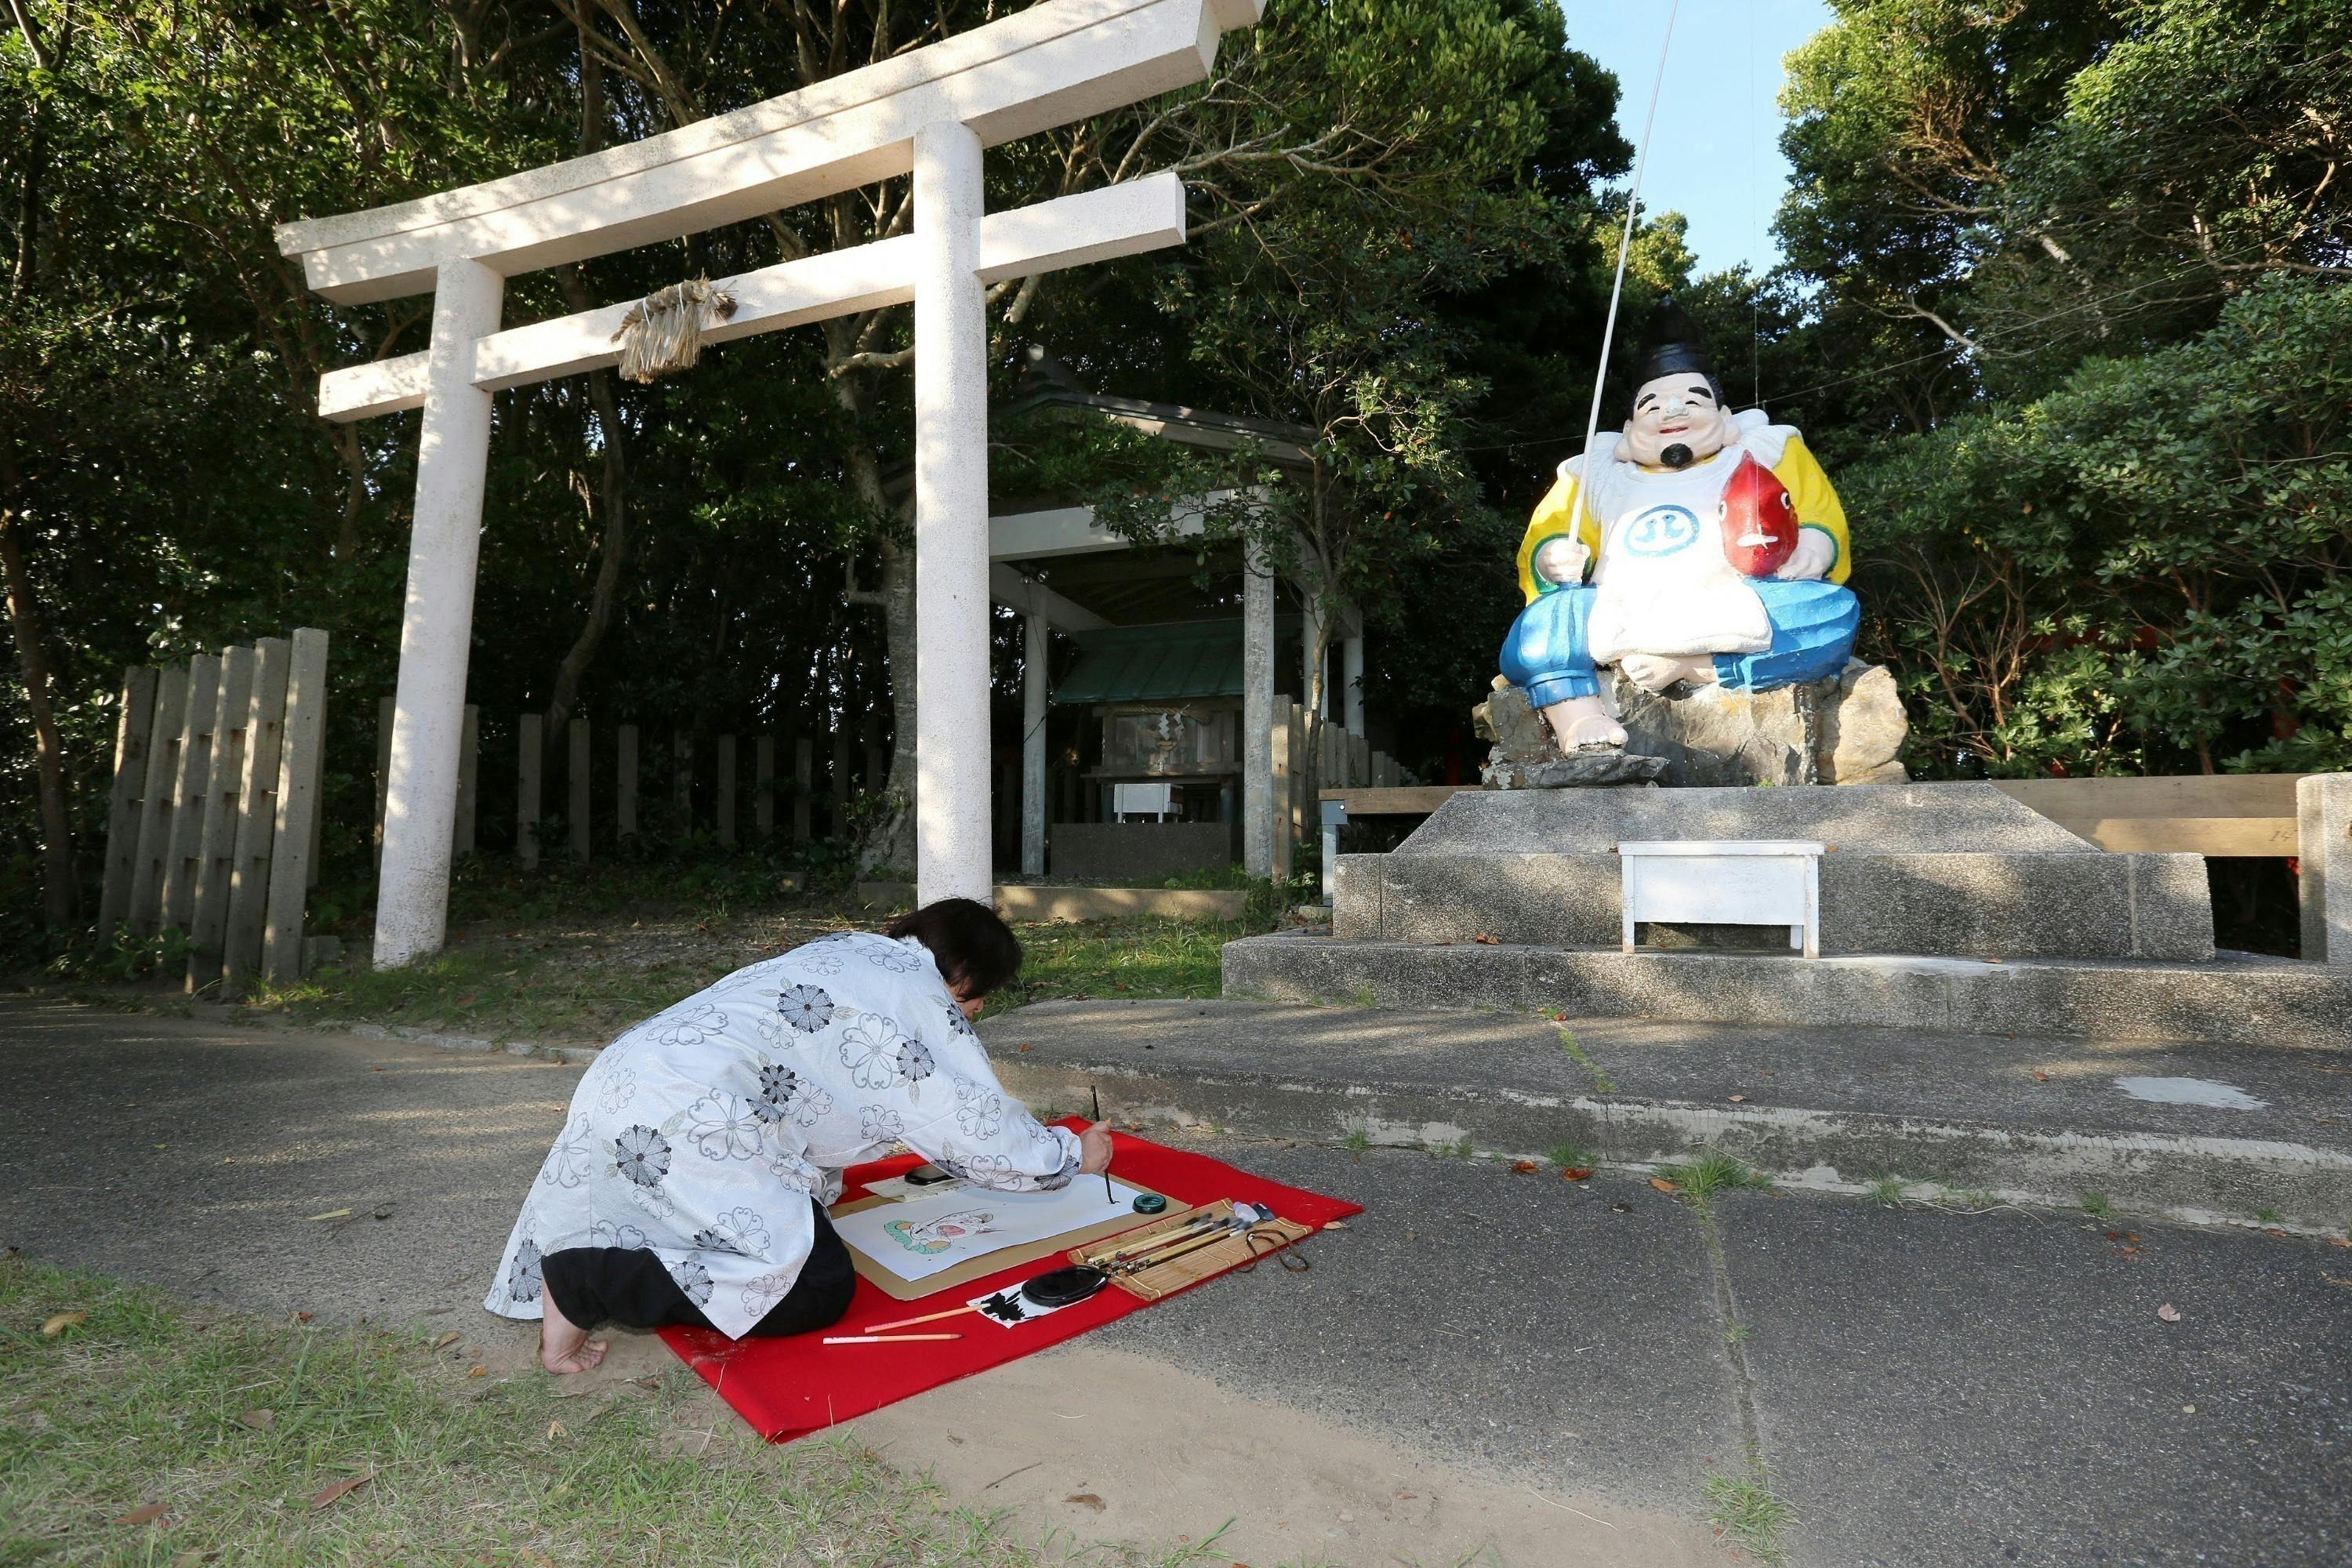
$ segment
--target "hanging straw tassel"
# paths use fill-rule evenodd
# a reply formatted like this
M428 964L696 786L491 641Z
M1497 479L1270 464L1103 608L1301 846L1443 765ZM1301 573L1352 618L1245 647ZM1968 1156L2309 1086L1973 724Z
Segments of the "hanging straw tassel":
M618 372L625 381L647 384L667 374L691 368L698 363L704 331L710 321L730 319L737 305L732 296L711 287L707 279L696 279L665 288L631 307L610 341L621 343Z

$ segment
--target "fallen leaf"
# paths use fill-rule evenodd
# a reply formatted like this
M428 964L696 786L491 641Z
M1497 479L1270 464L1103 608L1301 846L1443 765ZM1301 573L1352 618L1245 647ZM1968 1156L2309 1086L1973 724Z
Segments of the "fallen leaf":
M444 1307L425 1310L419 1315L428 1316L446 1315L456 1310L452 1308Z
M1567 1181L1577 1182L1588 1179L1594 1173L1591 1167L1564 1167L1561 1171L1562 1178Z
M192 1550L180 1552L172 1559L166 1568L196 1568L205 1560L205 1554Z
M477 1004L479 999L478 994L473 994L457 1000L453 1005L461 1008L469 1007Z
M308 1310L299 1310L293 1314L294 1321L299 1323L307 1323L312 1321L315 1315L313 1311Z
M136 1525L149 1522L163 1516L167 1510L167 1505L159 1501L139 1506L112 1521L123 1525Z
M46 1337L58 1337L68 1328L86 1322L89 1316L88 1310L70 1310L55 1313L43 1323L40 1332Z
M331 1484L310 1498L310 1507L314 1510L323 1509L356 1489L367 1484L373 1478L372 1472L352 1477Z
M446 1332L436 1341L432 1348L436 1351L444 1349L455 1342L461 1337L461 1331L451 1330Z
M1016 1047L1016 1053L1027 1053L1033 1049L1033 1046L1029 1044L1022 1044Z
M1744 1103L1748 1098L1743 1094L1733 1094L1727 1097L1729 1101L1733 1103Z
M1654 1188L1663 1193L1672 1194L1677 1191L1675 1184L1662 1177L1650 1177L1649 1184Z
M306 1223L330 1220L352 1215L352 1210L347 1207L305 1216Z
M547 1439L551 1441L565 1435L566 1429L560 1420L551 1421L547 1435Z
M1491 935L1481 933L1474 935L1473 940L1475 943L1486 945L1500 945L1500 939Z
M1611 1205L1612 1212L1622 1213L1628 1213L1633 1212L1633 1205L1623 1202L1617 1202Z
M2345 1288L2352 1288L2352 1279L2336 1277L2323 1273L2322 1279L2331 1284Z
M1348 1228L1348 1222L1343 1219L1335 1219L1326 1222L1324 1229L1343 1229Z
M478 1364L468 1370L467 1375L468 1379L480 1377L486 1374L487 1369L485 1365Z
M1107 1505L1097 1495L1090 1493L1070 1494L1064 1500L1067 1503L1082 1506L1097 1512L1104 1511Z
M2181 1314L2174 1306L2168 1302L2160 1305L2157 1310L2158 1318L2167 1322L2178 1322L2181 1321Z
M243 1425L257 1431L268 1431L274 1426L275 1411L265 1408L258 1408L241 1413L235 1418Z
M2047 1072L2037 1069L2032 1069L2031 1076L2036 1082L2046 1082L2050 1080L2050 1076Z
M377 1206L372 1212L373 1217L379 1221L388 1219L395 1211L394 1205L387 1203Z
M1518 1160L1512 1163L1511 1169L1515 1173L1525 1174L1534 1173L1538 1168L1537 1162L1530 1160Z
M1997 965L2001 964L2004 961L1999 958L1988 958L1982 961L1989 965Z

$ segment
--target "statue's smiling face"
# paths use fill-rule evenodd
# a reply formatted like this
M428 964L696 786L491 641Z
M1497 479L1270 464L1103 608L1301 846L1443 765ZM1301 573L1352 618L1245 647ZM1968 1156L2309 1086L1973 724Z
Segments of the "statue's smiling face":
M1736 431L1731 416L1721 405L1705 375L1686 371L1645 382L1636 392L1633 415L1624 426L1624 455L1644 466L1677 468L1715 455L1731 442Z

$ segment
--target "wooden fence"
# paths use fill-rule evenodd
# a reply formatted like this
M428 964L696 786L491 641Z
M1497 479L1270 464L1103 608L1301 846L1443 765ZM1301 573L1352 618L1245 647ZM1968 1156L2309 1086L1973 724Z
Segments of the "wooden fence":
M189 943L186 988L240 987L260 975L281 984L304 972L303 921L308 890L316 879L329 637L323 630L299 629L289 639L268 638L164 668L138 668L126 671L121 696L100 907L101 931L125 924L142 937L177 929Z
M1273 875L1278 882L1292 875L1297 846L1313 842L1321 830L1320 799L1334 791L1371 788L1392 789L1402 783L1402 770L1390 755L1370 750L1367 739L1295 703L1278 705L1273 729L1273 798L1276 819Z
M787 830L793 843L807 843L814 835L819 755L813 737L789 742L790 781L780 782L778 768L787 748L775 735L711 737L709 773L703 773L695 735L681 731L671 737L667 812L672 825L682 832L705 824L724 847L740 843L746 828L758 842L772 841ZM574 862L590 863L596 851L596 826L601 820L613 838L626 840L639 836L644 798L644 731L636 723L612 726L611 817L600 818L594 808L596 725L585 718L569 721L563 744L565 849ZM515 851L523 867L536 867L541 858L540 827L550 814L544 715L526 712L515 720ZM478 849L482 720L478 705L465 708L452 849L458 856ZM835 833L845 831L853 792L850 738L845 734L834 736L830 748L831 826ZM379 700L375 835L379 864L395 699ZM866 788L880 788L888 757L879 747L866 746ZM697 824L697 785L708 783L708 816ZM742 809L745 755L751 763L749 812Z

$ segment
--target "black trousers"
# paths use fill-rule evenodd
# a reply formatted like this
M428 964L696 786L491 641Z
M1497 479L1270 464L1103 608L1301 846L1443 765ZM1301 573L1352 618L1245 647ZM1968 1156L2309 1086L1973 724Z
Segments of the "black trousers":
M657 1254L640 1248L575 1247L547 1254L541 1260L542 1287L570 1321L587 1329L609 1322L641 1331L677 1325L712 1328L706 1315L684 1294ZM856 1284L850 1254L835 1231L824 1205L813 1201L816 1239L793 1290L750 1331L748 1337L780 1337L834 1326L847 1313Z

